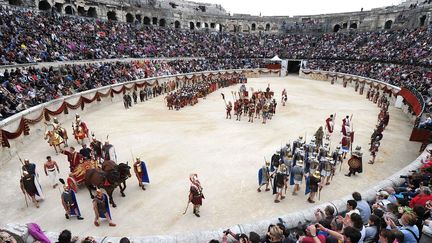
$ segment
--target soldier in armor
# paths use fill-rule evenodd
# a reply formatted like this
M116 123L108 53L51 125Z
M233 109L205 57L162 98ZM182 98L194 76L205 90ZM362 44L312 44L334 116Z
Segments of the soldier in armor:
M195 216L200 217L200 208L202 205L202 199L204 199L204 197L203 192L202 194L203 189L198 179L198 175L196 174L191 174L189 178L191 182L190 190L189 195L189 200L193 205L193 212Z
M70 189L69 185L64 185L64 191L61 195L62 204L65 210L65 218L68 219L73 215L77 216L78 221L79 220L83 220L84 219L81 215L79 207L74 191Z
M263 106L262 111L262 117L263 119L262 124L266 124L267 119L269 116L269 106L266 102Z
M20 187L23 193L28 195L32 200L32 201L37 208L39 208L39 204L36 198L36 196L39 196L39 192L36 186L35 181L35 175L33 174L31 174L27 171L23 170L23 174L20 180Z
M271 164L270 171L272 172L278 168L280 164L281 160L280 150L279 152L278 149L275 153L275 154L272 155L271 160Z
M377 154L379 150L380 142L378 141L374 141L372 145L371 146L371 151L370 149L372 159L367 163L371 164L374 164L376 156L376 154Z
M75 122L72 123L75 139L76 139L78 143L83 143L83 141L84 139L89 137L89 129L87 125L84 121L81 121L80 115L76 114L75 117Z
M343 160L342 153L340 145L337 145L336 149L335 150L332 154L332 158L335 163L335 167L338 163L342 163Z
M349 176L354 175L357 173L362 173L362 156L361 147L359 146L357 146L350 159L348 162L349 168L349 173L344 176L346 176L351 177Z
M307 200L310 203L315 203L314 199L316 195L316 194L321 188L321 177L319 172L317 169L309 178L309 186L310 194Z
M343 159L346 159L346 156L349 151L350 151L351 143L351 133L349 132L347 132L347 134L343 136L341 143L342 147L342 151Z
M233 106L232 108L232 103L230 100L226 106L226 119L229 119L227 118L231 119L231 113Z
M282 99L281 100L282 106L286 106L285 105L287 101L287 92L285 88L282 92L282 96L281 94Z
M139 186L143 189L141 190L146 190L145 186L143 185L151 183L149 181L149 177L146 166L145 162L140 160L141 159L137 157L135 162L133 166L134 167L134 171L139 183Z
M248 114L249 118L248 122L254 123L253 122L255 111L255 106L253 102L250 102L249 105Z
M293 150L292 149L293 156L297 151L297 149L303 146L303 137L301 136L299 136L299 138L293 142L293 148L292 146Z
M258 182L259 186L257 190L259 192L261 192L261 187L265 185L265 191L270 191L269 186L271 177L270 170L269 165L270 167L270 163L266 161L265 165L260 168L258 172Z
M304 165L303 160L298 160L295 165L292 169L291 171L291 175L293 178L294 184L294 188L292 194L293 195L297 195L297 193L300 189L300 185L302 182L304 174L304 170L303 167Z
M140 102L143 102L145 99L146 94L142 88L139 93Z
M325 182L325 185L330 185L330 179L334 170L334 164L331 157L324 157L320 159L322 160L321 161L320 165L321 169L321 178L323 186Z
M135 89L132 93L133 101L134 99L134 104L137 104L137 99L138 97L136 92Z
M319 166L320 164L318 158L316 156L312 155L312 157L310 159L310 165L309 169L311 173L315 173L313 172L317 171L319 172Z
M110 144L108 139L102 147L102 156L104 160L111 160L117 163L117 158L114 146Z
M90 143L90 147L92 151L94 159L100 162L100 160L102 157L102 143L98 140L96 138L94 134L92 134L92 142Z
M315 136L315 139L316 147L319 147L323 145L323 141L324 135L323 127L321 125L318 130L316 132L314 136Z
M274 202L277 203L278 203L285 198L284 193L284 188L288 187L287 186L288 181L287 166L286 168L285 164L281 164L276 172L273 183L273 194L277 194L276 195Z
M109 226L114 227L116 226L116 224L112 222L112 218L110 212L109 204L108 200L108 196L101 191L101 189L97 189L96 191L96 195L93 200L93 207L95 215L95 219L94 222L95 226L99 227L100 225L99 219L101 218L105 218L109 221Z

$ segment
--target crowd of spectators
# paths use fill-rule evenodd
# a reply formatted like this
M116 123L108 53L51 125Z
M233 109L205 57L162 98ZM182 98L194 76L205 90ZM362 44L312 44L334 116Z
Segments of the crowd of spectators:
M212 32L182 30L170 28L156 28L135 24L59 15L48 12L39 12L26 9L6 9L0 6L0 65L20 63L128 57L195 57L218 58L270 58L277 54L283 58L355 60L388 62L432 66L432 34L428 32L426 28L393 30L386 30L371 32L325 33L320 35L304 34L268 34L252 35L240 33Z
M419 93L425 100L426 107L428 112L432 102L432 70L426 67L411 65L406 65L386 63L368 62L344 61L313 60L312 60L308 60L304 68L315 70L319 70L335 72L346 73L374 79L381 81L400 87L405 87Z
M112 84L145 78L211 70L235 69L240 68L255 68L260 66L259 60L233 59L218 60L208 59L192 59L190 60L154 61L148 60L144 61L91 63L75 65L65 65L57 67L41 68L30 67L7 70L0 74L0 120L33 106L64 96Z
M373 200L366 201L359 192L352 193L352 199L347 200L346 208L343 213L337 214L334 207L330 205L315 211L315 221L300 225L293 229L287 229L284 221L280 218L278 222L269 226L266 235L260 236L254 232L237 234L229 230L224 231L224 236L221 240L225 242L232 240L239 242L259 243L263 242L294 243L331 243L335 242L344 243L407 243L430 242L432 238L432 160L429 155L422 168L410 175L401 175L407 181L398 187L389 187L383 188L378 192ZM214 239L209 242L216 243L220 240Z

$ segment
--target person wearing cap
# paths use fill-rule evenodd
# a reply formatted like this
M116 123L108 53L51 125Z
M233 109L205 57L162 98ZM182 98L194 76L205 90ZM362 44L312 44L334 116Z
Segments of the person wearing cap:
M61 195L62 204L65 210L65 218L68 219L73 215L77 216L77 220L81 220L85 219L81 217L81 215L74 191L70 189L69 185L64 185L64 190L62 194Z
M287 172L287 168L285 164L281 164L276 172L273 183L273 194L277 194L276 195L274 202L277 203L281 202L279 201L285 198L283 190L287 185L288 177Z
M300 185L302 182L304 174L304 170L303 167L304 165L303 160L298 160L293 168L292 167L291 176L293 177L294 187L292 194L293 195L297 195L297 193L300 189Z
M99 218L105 218L109 221L109 226L113 227L117 226L112 221L109 204L108 197L105 193L103 193L101 189L97 189L96 191L96 195L93 200L93 208L95 215L94 225L98 227L100 226Z
M307 200L310 203L315 203L314 199L316 195L316 194L321 188L321 175L319 171L317 169L309 178L309 186L310 194Z
M141 190L146 190L145 185L150 183L149 178L149 176L147 170L146 165L144 161L141 161L139 157L137 157L135 162L133 166L134 167L134 171L139 183L139 186L143 189Z
M51 156L47 156L46 158L47 160L44 164L44 169L45 175L49 177L51 184L53 188L56 188L58 184L57 182L59 171L59 166L58 168L57 162L51 159Z
M259 186L257 190L259 192L261 192L261 187L265 185L265 191L270 191L269 186L271 177L270 172L270 167L269 169L270 163L271 162L266 161L264 165L259 169L258 174L258 182Z
M202 194L203 189L198 178L198 174L194 173L189 176L189 177L191 184L189 194L189 203L193 203L193 212L195 216L200 217L200 208L202 205L202 199L204 199L204 197L203 192Z

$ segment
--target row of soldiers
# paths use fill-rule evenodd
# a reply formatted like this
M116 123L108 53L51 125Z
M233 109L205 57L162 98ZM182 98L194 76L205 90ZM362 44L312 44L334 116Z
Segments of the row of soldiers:
M244 75L234 74L229 74L222 76L203 76L200 80L195 78L188 82L187 82L180 88L176 91L169 94L165 97L168 109L171 110L178 110L188 105L195 105L198 101L199 98L205 98L209 94L217 90L217 89L235 84L239 82L246 82L245 79L246 79Z
M135 89L131 92L125 93L123 96L123 102L125 109L130 109L128 108L132 107L132 103L137 104L138 102L138 96L140 100L140 102L148 101L147 100L155 97L161 94L165 91L170 90L171 90L170 86L167 85L163 86L156 85L153 87L146 87L142 89L139 90L139 94Z
M266 160L266 164L258 171L258 180L259 186L257 191L261 193L261 188L265 185L265 191L270 191L271 186L275 197L274 202L278 203L286 197L287 190L289 185L293 186L292 195L297 195L300 190L300 186L304 179L306 182L305 195L309 194L307 201L313 204L317 193L319 193L324 185L329 185L335 174L337 166L341 170L343 159L343 153L341 147L338 145L335 150L331 153L329 143L325 142L321 147L313 137L308 144L300 136L292 145L288 144L273 155L270 162ZM349 161L350 169L349 174L362 173L361 160L362 156L361 147L356 147L356 150L352 153L352 157Z
M277 102L273 97L275 93L270 90L270 86L268 86L265 92L261 91L253 92L249 99L249 94L246 90L246 85L242 84L238 93L239 98L237 100L237 93L232 92L235 101L233 106L230 100L227 104L223 93L222 96L226 106L226 119L232 119L231 112L234 108L234 114L236 117L236 121L241 121L241 116L248 116L248 122L253 123L254 119L262 117L262 123L266 124L267 120L270 120L276 112Z

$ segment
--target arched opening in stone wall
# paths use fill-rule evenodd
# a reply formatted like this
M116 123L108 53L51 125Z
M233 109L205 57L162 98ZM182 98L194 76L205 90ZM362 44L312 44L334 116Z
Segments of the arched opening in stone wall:
M38 9L41 10L49 10L51 9L51 5L46 1L40 1L38 5Z
M7 2L11 5L20 6L22 5L22 1L20 0L10 0Z
M114 11L109 11L107 14L108 21L109 20L117 21L117 19L116 12Z
M190 30L194 30L195 28L195 26L194 22L190 22L189 25Z
M266 24L265 29L265 31L269 31L270 29L270 24Z
M76 14L75 13L75 11L72 6L69 5L65 7L65 14L72 15Z
M56 12L61 13L62 13L63 8L63 4L61 3L55 3L54 7L56 11Z
M87 16L94 18L97 18L97 12L95 7L90 7L87 12Z
M427 16L426 15L422 15L424 16L420 17L419 21L420 19L420 27L422 27L426 24L425 23Z
M136 21L141 24L142 22L142 16L140 14L136 14L135 17Z
M357 23L351 23L350 25L350 29L357 29Z
M338 24L336 24L333 28L333 32L338 32L340 30L341 26Z
M347 29L348 25L348 23L343 23L343 24L342 28L345 29Z
M385 22L384 29L391 29L393 21L391 20L389 20Z
M157 17L153 17L152 19L152 23L153 25L157 25L158 23L158 18Z
M211 29L215 29L216 25L215 23L210 23L210 27Z
M182 28L181 27L180 21L176 20L178 21L175 21L174 25L176 29Z
M77 11L79 16L86 16L87 15L85 10L84 7L80 6L79 5Z
M126 16L126 22L129 23L133 23L134 22L134 18L132 14L131 13L127 13Z
M256 29L256 24L254 23L252 23L251 28L252 31L255 31Z
M159 22L159 26L161 27L165 27L166 25L166 20L164 19L160 19Z
M146 25L150 25L150 18L146 16L145 16L143 20L143 24Z
M197 30L198 29L201 28L201 22L197 22L196 25Z
M209 28L209 24L208 23L204 23L204 27L207 28Z

